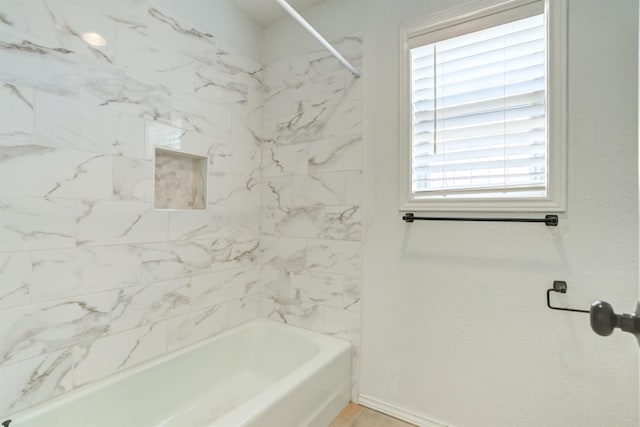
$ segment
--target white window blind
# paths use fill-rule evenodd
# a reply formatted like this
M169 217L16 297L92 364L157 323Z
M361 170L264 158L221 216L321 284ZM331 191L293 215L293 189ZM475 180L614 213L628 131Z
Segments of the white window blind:
M510 22L502 23L461 35L456 34L452 37L416 46L415 40L410 44L412 112L412 188L414 195L425 197L530 197L545 196L547 189L547 135L545 27L544 14L538 9L533 16L511 18ZM422 34L417 38L423 43L430 36Z

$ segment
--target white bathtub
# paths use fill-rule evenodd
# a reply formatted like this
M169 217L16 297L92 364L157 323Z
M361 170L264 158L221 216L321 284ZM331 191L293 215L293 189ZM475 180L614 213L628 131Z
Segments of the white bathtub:
M81 388L43 404L1 419L0 423L11 418L10 427L140 427L144 426L279 427L316 426L326 427L349 401L351 358L349 343L327 336L266 320L255 320L202 342L95 384Z

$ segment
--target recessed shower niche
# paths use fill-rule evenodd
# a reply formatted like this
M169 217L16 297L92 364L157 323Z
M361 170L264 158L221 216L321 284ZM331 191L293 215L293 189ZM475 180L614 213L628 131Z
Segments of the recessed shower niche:
M207 199L208 158L204 156L161 148L155 146L154 189L154 209L189 210L206 210Z

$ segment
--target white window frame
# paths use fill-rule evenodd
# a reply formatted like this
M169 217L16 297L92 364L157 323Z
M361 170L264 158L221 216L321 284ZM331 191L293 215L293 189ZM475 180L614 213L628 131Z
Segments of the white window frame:
M401 27L400 38L400 95L399 170L399 211L463 211L508 212L566 212L567 150L567 66L567 9L566 0L478 0ZM453 198L419 198L414 195L412 189L412 119L411 96L411 59L408 39L421 35L532 3L543 1L546 21L547 77L547 197L537 197ZM469 32L476 31L470 26Z

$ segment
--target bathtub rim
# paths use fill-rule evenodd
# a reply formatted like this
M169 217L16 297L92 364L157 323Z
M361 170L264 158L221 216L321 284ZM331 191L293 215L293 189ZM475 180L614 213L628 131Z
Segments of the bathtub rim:
M68 392L1 417L0 422L7 420L12 420L12 424L21 419L30 419L64 404L69 401L77 399L124 380L136 374L150 369L186 354L192 352L240 331L247 329L263 326L287 330L287 333L292 333L311 340L318 345L318 352L296 369L287 374L285 378L289 378L291 374L305 368L319 357L323 350L333 350L334 354L326 362L333 360L343 351L352 349L351 343L346 340L319 332L313 331L296 326L265 318L255 318L216 334L165 354L126 369L110 376L80 386ZM236 408L221 417L222 418L236 411ZM247 400L253 400L262 393Z
M271 408L273 404L278 402L281 397L300 386L311 377L341 357L346 357L349 368L349 376L345 384L346 390L336 390L331 397L335 397L341 391L345 391L350 399L351 389L352 355L353 345L348 341L317 332L307 330L297 327L293 327L304 332L309 332L313 335L319 334L324 339L329 339L332 348L327 350L331 352L330 357L326 357L327 348L322 348L307 361L290 372L271 387L267 395L264 391L246 400L244 404L231 410L218 419L204 427L243 426L247 423L254 421ZM246 405L252 405L256 410L246 413L242 412ZM286 328L281 322L275 322L281 325Z

